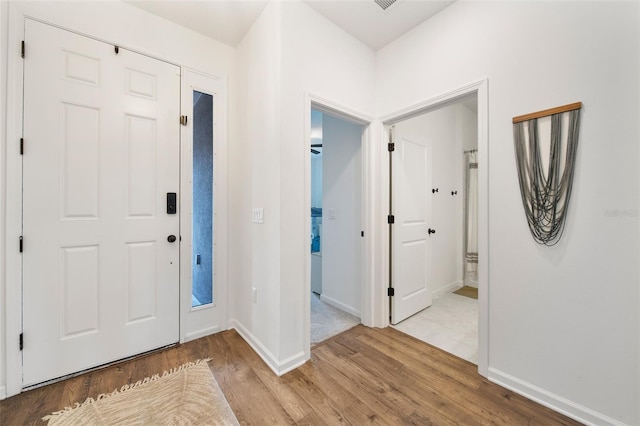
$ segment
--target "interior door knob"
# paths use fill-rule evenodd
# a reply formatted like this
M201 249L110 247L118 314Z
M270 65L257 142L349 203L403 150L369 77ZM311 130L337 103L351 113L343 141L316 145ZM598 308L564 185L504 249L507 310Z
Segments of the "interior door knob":
M168 242L172 243L176 241L176 236L174 235L169 235L167 239Z
M436 233L436 231L434 229L428 228L428 234L430 235Z

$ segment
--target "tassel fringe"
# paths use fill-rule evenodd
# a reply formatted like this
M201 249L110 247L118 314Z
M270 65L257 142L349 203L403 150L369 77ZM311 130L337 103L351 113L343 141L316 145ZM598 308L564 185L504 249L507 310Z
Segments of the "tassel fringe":
M171 375L181 371L195 366L200 364L209 362L212 358L207 358L205 359L201 359L183 364L168 371L165 371L161 374L156 374L150 377L147 377L134 383L123 385L120 389L116 389L110 393L99 394L96 399L89 397L81 404L77 402L72 406L67 406L62 410L54 412L53 413L42 418L43 421L48 421L58 416L78 409L86 405L89 405L101 400L114 396L122 392L126 391Z

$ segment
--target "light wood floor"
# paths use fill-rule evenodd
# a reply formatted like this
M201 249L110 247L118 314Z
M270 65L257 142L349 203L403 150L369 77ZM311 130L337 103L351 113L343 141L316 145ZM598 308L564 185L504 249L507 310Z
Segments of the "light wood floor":
M371 329L361 325L313 347L311 360L303 366L281 377L276 376L235 331L226 331L173 348L21 394L0 402L0 423L4 425L41 424L41 417L64 407L174 367L188 361L209 357L213 358L209 365L241 424L264 425L296 424L301 425L349 424L420 425L577 425L574 421L489 382L478 375L476 366L393 329Z

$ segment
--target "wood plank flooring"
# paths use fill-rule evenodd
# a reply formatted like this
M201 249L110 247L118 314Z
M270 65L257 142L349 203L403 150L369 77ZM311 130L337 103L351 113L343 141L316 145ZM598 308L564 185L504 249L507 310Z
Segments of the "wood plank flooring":
M226 331L153 354L23 393L0 402L0 423L4 425L42 424L41 417L70 405L98 395L196 359L211 357L210 367L240 423L250 425L332 425L336 424L431 425L579 425L575 421L489 382L477 374L476 366L393 329L372 329L360 325L313 347L311 360L301 367L278 378L235 331Z

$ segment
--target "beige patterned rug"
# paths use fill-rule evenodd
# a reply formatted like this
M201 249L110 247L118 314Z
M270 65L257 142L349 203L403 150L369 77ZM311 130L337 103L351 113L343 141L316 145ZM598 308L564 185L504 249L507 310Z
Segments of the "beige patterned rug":
M208 366L207 360L201 360L191 363L185 364L168 372L145 379L133 384L123 386L120 390L116 390L109 394L102 394L95 399L89 398L85 402L52 414L43 418L50 425L233 425L239 424Z

